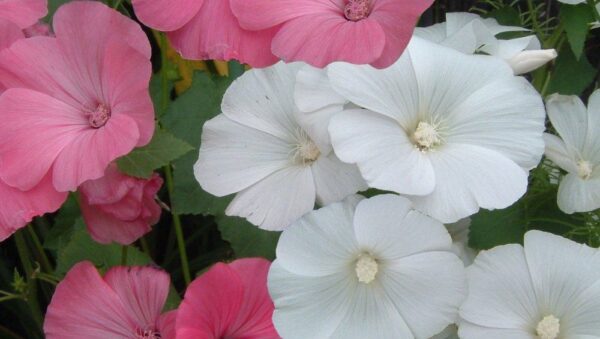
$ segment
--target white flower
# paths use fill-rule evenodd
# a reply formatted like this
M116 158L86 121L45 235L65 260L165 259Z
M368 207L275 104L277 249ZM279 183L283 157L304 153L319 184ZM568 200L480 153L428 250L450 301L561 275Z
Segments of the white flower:
M195 175L204 190L218 196L237 194L226 210L226 214L244 217L259 227L270 230L281 230L312 209L316 203L323 205L337 201L367 187L355 166L341 163L332 151L328 141L308 126L303 127L297 119L298 111L293 98L293 92L297 70L303 65L280 63L271 67L247 72L233 83L225 94L222 104L222 113L204 124L198 162L194 166Z
M587 1L585 0L558 0L559 2L567 4L574 5L584 3Z
M471 221L470 218L465 218L455 223L446 225L446 227L453 240L452 249L455 254L462 260L465 266L468 266L472 264L475 257L476 257L477 253L476 251L468 246L469 234L469 230Z
M524 247L517 244L501 246L480 253L472 266L467 269L469 284L468 298L461 307L460 314L462 320L459 326L459 336L464 339L521 339L547 339L600 338L600 251L555 235L538 231L530 231L525 236Z
M539 39L534 35L506 40L495 38L498 34L506 32L529 31L521 27L499 25L495 19L491 18L484 19L473 13L446 13L447 22L424 28L415 28L415 35L459 51L466 54L483 53L504 59L512 67L515 74L522 74L532 71L557 57L557 52L553 49L542 50Z
M587 109L582 101L576 96L565 96L556 94L549 96L546 103L549 117L555 129L562 138L546 133L544 137L546 144L546 156L556 164L568 173L561 181L558 193L558 205L561 210L567 213L591 211L600 208L600 90L596 90L589 99L589 105Z
M456 320L458 307L466 294L466 284L463 264L451 250L451 239L442 224L414 210L407 199L394 195L380 195L357 203L355 199L333 204L308 214L284 231L277 246L277 257L270 269L268 281L269 291L275 303L274 325L281 336L287 339L302 338L361 338L428 338L438 333Z
M414 37L406 51L396 63L387 69L379 70L366 66L337 63L329 66L328 74L333 90L364 109L346 110L330 119L329 130L335 152L342 161L357 164L363 176L371 187L410 195L416 208L446 223L454 222L477 212L480 207L488 209L507 208L525 193L527 186L527 171L538 164L544 149L543 137L545 114L543 103L539 95L525 79L515 76L505 62L489 56L465 55L450 49Z

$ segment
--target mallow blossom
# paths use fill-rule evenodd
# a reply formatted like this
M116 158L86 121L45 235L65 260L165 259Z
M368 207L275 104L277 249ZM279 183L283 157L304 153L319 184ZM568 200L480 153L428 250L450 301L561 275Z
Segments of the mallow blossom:
M362 109L347 109L333 116L329 124L330 137L336 154L343 162L356 163L370 187L392 191L409 196L416 208L445 223L455 222L477 212L479 208L492 209L506 208L515 202L526 192L529 170L538 164L544 149L545 110L540 96L525 79L515 76L506 63L494 57L479 55L467 55L415 37L402 57L392 66L383 70L343 63L331 64L327 71L331 85L335 91Z
M175 339L175 330L176 310L161 314L169 291L170 281L169 275L163 270L148 266L124 267L126 266L113 267L102 277L92 263L85 261L75 265L58 285L46 313L44 324L44 332L47 339L74 339L81 338L96 339L117 338Z
M237 193L235 197L226 210L227 214L246 218L252 223L266 230L281 230L312 209L316 203L324 205L341 200L349 195L367 188L356 166L342 163L332 150L328 137L323 135L315 126L326 124L326 119L310 123L301 115L294 101L294 89L297 74L302 65L298 63L286 64L282 62L268 68L250 70L235 81L225 93L221 107L223 113L205 123L203 130L199 158L194 168L196 178L204 190L217 196L222 196Z
M151 230L151 226L158 222L161 214L161 208L156 201L155 197L163 182L162 178L156 173L149 179L142 179L131 177L120 172L115 164L111 164L102 178L85 182L79 188L81 212L86 225L93 239L100 243L116 242L125 245L130 244Z
M557 52L553 49L541 49L541 44L538 38L534 35L511 39L500 39L495 36L507 32L525 32L529 30L521 27L499 25L494 18L482 18L474 13L446 13L446 22L433 25L429 27L415 29L415 35L420 37L467 54L482 53L498 57L506 61L517 75L527 73L536 69L557 57Z
M113 160L150 141L154 130L154 112L148 89L151 72L149 41L137 23L101 3L92 1L74 1L61 7L56 13L53 20L56 37L35 37L19 40L0 53L0 81L7 89L0 97L0 162L0 178L9 185L24 191L32 189L48 176L57 191L72 191L85 181L100 178Z
M600 90L596 90L590 97L587 109L579 97L554 94L548 97L546 104L549 117L553 127L558 133L560 137L547 133L543 134L546 144L545 155L562 169L567 171L567 175L561 179L558 192L558 207L566 213L587 212L600 208Z
M402 53L411 38L414 28L420 15L432 4L434 0L281 0L277 1L267 0L230 0L232 10L243 28L250 30L261 30L279 27L272 43L272 52L286 62L302 61L321 68L335 61L343 61L356 64L370 64L379 68L384 68L394 63Z
M451 237L441 223L412 209L410 201L403 197L387 194L360 201L355 196L311 212L283 231L276 249L276 258L269 271L268 288L275 305L273 320L276 329L283 338L428 338L439 333L456 320L459 306L466 295L466 281L463 263L451 250Z
M260 258L246 258L237 260L228 264L218 263L192 282L188 287L183 300L177 312L176 331L177 339L201 339L224 338L263 339L279 339L280 337L275 330L271 319L274 307L267 290L267 274L271 264L268 260Z
M278 28L273 28L255 31L251 31L241 28L237 20L232 13L229 0L133 0L132 4L139 19L146 25L158 30L165 31L174 48L186 59L203 60L209 59L226 60L234 59L243 63L247 63L254 67L265 67L276 63L279 59L271 53L270 44Z
M538 231L529 231L525 236L524 246L517 244L499 246L488 251L481 252L467 271L469 286L468 296L460 311L459 337L465 339L503 339L507 338L530 339L589 338L600 338L600 253L597 249L588 247L558 236Z

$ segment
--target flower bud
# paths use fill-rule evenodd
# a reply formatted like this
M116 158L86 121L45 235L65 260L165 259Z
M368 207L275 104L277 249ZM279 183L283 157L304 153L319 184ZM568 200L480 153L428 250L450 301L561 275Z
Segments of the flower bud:
M558 54L555 49L544 49L542 50L526 50L519 53L507 61L512 68L515 75L518 75L530 72L540 67L550 61L556 58Z

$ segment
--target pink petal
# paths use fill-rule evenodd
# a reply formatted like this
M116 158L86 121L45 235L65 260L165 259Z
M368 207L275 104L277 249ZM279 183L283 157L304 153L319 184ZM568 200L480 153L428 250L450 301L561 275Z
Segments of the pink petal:
M201 276L197 278L189 285L178 311L176 324L177 338L188 339L204 338L205 333L211 333L213 338L222 338L236 318L244 300L244 287L239 275L236 271L226 264L218 263Z
M20 228L24 226L31 221L33 217L47 213L54 212L63 204L67 197L67 193L57 192L54 188L50 176L46 176L39 184L32 189L24 192L9 186L0 180L0 201L2 201L2 206L0 209L0 241L3 241Z
M149 27L162 31L172 31L180 28L184 25L189 22L192 17L199 11L205 0L132 0L132 4L139 20Z
M0 18L0 51L12 45L16 41L25 37L21 29L17 25L10 21L5 20Z
M303 61L317 67L322 68L335 61L343 61L355 64L367 64L376 60L380 57L386 42L385 33L379 24L370 18L355 22L347 21L342 14L320 14L303 16L286 22L273 40L272 49L275 54L287 62L298 61Z
M83 217L89 233L95 241L104 244L108 244L114 242L124 245L129 245L151 230L150 224L142 219L138 219L131 221L124 221L117 218L103 209L89 204L82 198L80 201L80 206Z
M161 315L158 321L158 328L161 334L161 339L176 339L176 327L175 329L176 324L177 310L173 310L168 312Z
M0 18L8 20L18 25L22 29L32 25L47 14L47 0L5 0L0 2Z
M230 0L232 11L239 20L241 27L251 30L260 30L273 27L295 18L306 15L311 16L326 13L343 13L344 4L344 0L280 0L276 1L268 0Z
M22 190L30 190L38 184L50 169L53 163L65 148L89 128L87 120L78 110L45 94L26 89L19 88L6 90L0 97L0 118L3 122L0 126L0 175L6 183ZM71 167L78 164L80 158L73 158L64 166ZM56 190L63 191L67 190L63 185ZM88 158L98 156L87 154ZM70 188L75 189L76 185Z
M187 24L178 30L168 33L169 38L175 48L186 58L200 60L208 59L227 60L233 59L249 64L254 67L264 67L274 64L279 60L272 54L270 48L271 42L278 28L256 31L248 31L241 28L232 13L227 0L205 0L205 4L194 18Z
M112 114L124 114L131 118L137 123L140 136L136 146L140 147L145 145L151 140L155 126L155 117L153 104L148 90L152 71L151 62L132 48L122 42L114 40L108 43L107 47L111 52L105 55L102 71L102 83L104 102L111 107Z
M385 47L381 55L378 59L371 63L372 66L379 68L385 68L396 62L407 46L412 36L413 31L421 14L433 4L433 0L414 0L408 1L386 0L377 0L374 4L369 18L378 22L383 29L386 41Z
M79 263L72 268L58 285L47 310L44 325L44 332L47 339L71 339L82 338L95 339L118 338L131 338L135 333L137 323L134 318L123 305L117 293L105 282L91 263L86 261Z
M104 279L109 286L114 290L121 300L128 313L134 316L140 328L157 330L159 323L159 317L168 295L170 284L170 277L166 272L160 269L148 266L140 267L121 267L112 267L106 274Z
M96 180L91 180L83 183L79 189L80 193L86 196L86 201L90 204L96 205L103 204L111 204L116 203L123 199L135 185L134 179L124 174L119 171L117 165L114 163L108 166L103 177Z
M56 158L53 168L53 182L58 191L75 190L79 185L88 180L98 179L104 175L105 170L111 162L120 157L129 153L136 145L139 138L138 126L132 119L125 115L113 115L103 127L96 129L89 128L79 133L67 144Z
M244 289L244 300L235 321L231 326L225 337L234 337L252 339L276 339L280 338L275 329L272 320L274 305L269 295L267 288L267 276L271 263L267 260L260 258L249 258L234 261L230 265L240 276Z

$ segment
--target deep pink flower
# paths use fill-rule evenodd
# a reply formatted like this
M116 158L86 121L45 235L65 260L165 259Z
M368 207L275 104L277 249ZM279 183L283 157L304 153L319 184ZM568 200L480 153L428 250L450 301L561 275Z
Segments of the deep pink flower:
M277 28L270 28L265 30L249 31L242 29L230 9L229 0L133 0L132 4L139 19L148 26L159 30L168 32L168 36L174 48L180 52L184 58L199 60L213 59L220 60L229 60L233 59L249 64L254 67L265 67L275 63L279 60L271 53L270 45Z
M275 330L271 320L274 307L267 290L267 278L270 262L264 259L253 258L249 259L240 259L228 264L219 263L191 283L179 308L177 316L176 329L178 339L208 339L219 338L270 339L280 338Z
M24 192L9 186L0 180L0 241L4 240L31 221L33 217L41 215L45 213L56 211L65 201L67 196L67 192L57 192L52 185L50 177L45 177L38 185L31 190Z
M8 184L23 190L32 189L50 172L54 187L59 191L75 190L80 183L102 177L107 166L115 159L130 152L134 147L148 144L154 129L154 112L148 89L151 71L149 42L140 27L133 21L99 2L91 1L76 1L62 6L56 13L53 20L56 37L35 37L19 40L0 53L0 81L7 89L0 98L0 177Z
M47 0L2 0L0 3L0 18L15 23L20 29L24 29L36 23L41 18L47 14Z
M378 68L384 68L395 62L406 48L419 17L433 2L433 0L261 0L231 0L231 8L243 28L251 30L261 30L283 25L273 40L272 51L286 62L302 61L321 68L335 61L343 61L356 64L370 64Z
M148 180L135 178L121 173L115 164L111 164L107 169L104 177L83 183L79 188L81 209L84 220L93 239L98 242L105 243L115 242L125 245L130 244L151 230L151 226L159 221L161 209L154 197L162 185L163 179L156 173Z
M44 332L47 339L104 339L113 338L134 339L138 338L155 339L174 339L174 326L176 310L160 315L167 298L171 279L167 273L159 269L147 266L143 267L112 267L102 278L92 263L86 261L77 264L69 271L63 281L59 283L48 307L44 324Z

